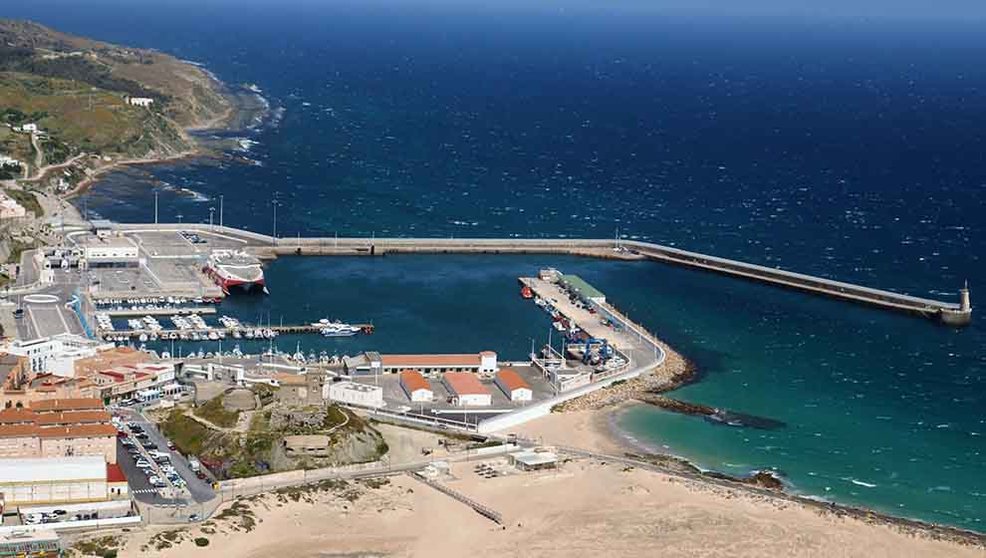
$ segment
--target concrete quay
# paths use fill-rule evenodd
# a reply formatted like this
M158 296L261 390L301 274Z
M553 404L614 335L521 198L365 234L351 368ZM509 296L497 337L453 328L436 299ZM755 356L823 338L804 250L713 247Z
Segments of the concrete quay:
M728 259L647 242L605 239L527 238L478 239L456 238L350 238L320 237L274 238L268 235L227 227L186 224L117 224L117 230L131 233L193 230L201 234L220 237L239 244L259 257L270 258L287 255L359 255L374 256L409 253L563 254L609 259L632 260L646 259L760 282L861 304L919 315L952 326L964 326L971 322L972 310L968 288L961 289L958 302L939 301Z

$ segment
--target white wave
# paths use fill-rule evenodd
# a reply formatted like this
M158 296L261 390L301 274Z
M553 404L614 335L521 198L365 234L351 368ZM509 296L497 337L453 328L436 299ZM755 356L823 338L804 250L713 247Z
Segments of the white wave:
M187 188L179 188L178 191L179 192L190 196L195 203L201 203L210 201L210 198L194 190Z
M877 484L870 483L862 481L855 479L850 479L850 482L855 485L870 488L874 488L878 486Z

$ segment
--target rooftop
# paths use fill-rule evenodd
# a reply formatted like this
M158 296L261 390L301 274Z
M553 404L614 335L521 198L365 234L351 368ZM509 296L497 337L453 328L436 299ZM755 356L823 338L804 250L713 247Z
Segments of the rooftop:
M459 395L489 395L490 393L482 384L473 373L463 372L452 372L444 374L443 379L453 393Z
M526 466L537 466L551 464L557 462L558 457L555 453L549 452L522 451L510 454L510 455L514 460L523 464Z
M562 283L566 285L571 289L587 299L605 298L604 294L577 275L572 275L566 274L562 276Z
M107 473L104 456L76 456L74 457L44 458L12 458L0 459L0 484L53 481L70 481L82 479L93 480L104 480Z
M476 353L470 354L409 354L381 355L383 365L389 367L429 367L434 366L457 367L472 367L479 366L480 362L480 355Z
M400 373L400 379L408 391L414 392L422 389L431 391L431 387L428 381L418 372L414 370L405 370Z
M55 399L35 401L30 404L31 410L38 412L67 411L74 410L103 410L104 406L101 400L97 398L66 398L62 399Z
M502 368L497 374L498 379L507 389L511 391L519 389L530 389L530 385L514 370L509 368Z

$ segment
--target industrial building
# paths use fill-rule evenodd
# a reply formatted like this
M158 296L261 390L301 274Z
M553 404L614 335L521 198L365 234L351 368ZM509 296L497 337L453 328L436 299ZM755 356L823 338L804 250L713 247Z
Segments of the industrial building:
M491 350L478 353L462 354L406 354L384 355L370 351L357 357L344 359L344 371L349 375L395 374L405 370L414 370L426 375L436 376L446 372L467 372L493 374L497 369L497 354Z
M61 503L103 501L111 499L107 481L107 466L104 459L98 456L75 456L56 459L40 458L16 458L0 459L0 493L6 506L19 505L41 505L51 503Z
M512 402L524 402L531 401L533 397L533 391L528 383L513 369L505 368L496 373L495 383Z
M424 403L433 401L434 397L434 393L428 381L418 372L414 370L405 370L400 373L400 385L407 396L412 402Z
M452 403L459 406L490 406L492 403L492 395L488 389L486 389L474 374L467 372L451 372L443 374L442 381L452 397Z
M384 406L383 395L383 389L378 386L369 385L346 381L329 383L323 387L326 398L331 401L339 403L379 408Z

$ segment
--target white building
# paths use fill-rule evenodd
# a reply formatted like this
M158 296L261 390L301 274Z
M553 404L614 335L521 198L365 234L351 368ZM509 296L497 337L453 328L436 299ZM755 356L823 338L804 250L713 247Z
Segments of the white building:
M129 105L147 108L151 106L155 99L150 98L136 97L128 97L127 101Z
M39 129L36 123L29 123L16 127L14 127L14 131L18 132L31 133L35 133L39 131Z
M0 491L3 495L5 505L37 505L49 503L58 503L104 501L110 498L107 480L107 464L103 456L85 456L81 457L38 458L16 458L0 459Z
M450 372L444 374L442 380L452 397L453 403L459 406L490 406L492 403L492 394L481 383L475 374L467 372Z
M67 333L62 333L54 336L25 341L21 340L14 341L8 348L8 353L13 355L26 357L29 362L31 371L36 373L49 372L58 376L67 377L74 377L74 364L78 359L93 357L101 350L112 348L113 343L106 343Z
M130 238L123 236L106 236L93 239L86 243L83 254L88 267L125 266L139 264L139 250L137 246Z
M414 370L405 370L400 373L400 384L405 393L412 402L422 403L434 401L434 393L428 381L418 372Z
M533 397L533 392L529 384L514 370L506 368L500 370L497 374L495 380L496 384L511 401L516 402L522 402L531 401Z
M383 395L383 389L378 386L369 385L346 381L340 382L328 383L323 386L323 394L324 398L337 403L365 406L378 408L384 406Z

